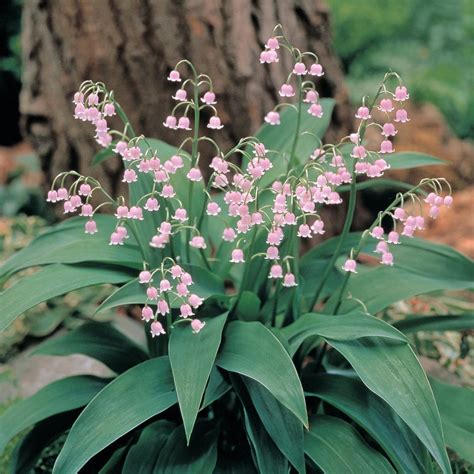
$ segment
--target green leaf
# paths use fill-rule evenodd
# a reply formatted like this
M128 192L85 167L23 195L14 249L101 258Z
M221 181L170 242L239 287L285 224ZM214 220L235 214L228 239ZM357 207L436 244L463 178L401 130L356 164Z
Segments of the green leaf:
M301 163L307 160L313 151L321 145L320 140L324 135L330 123L335 101L332 99L321 99L320 102L322 106L324 114L322 118L317 118L307 113L309 106L304 103L302 108L300 128L300 135L296 149L296 155ZM255 136L264 144L267 149L276 150L289 155L296 130L296 125L297 111L291 107L287 107L280 113L280 125L274 126L264 123Z
M380 179L372 179L356 183L356 191L360 191L366 189L378 188L387 189L391 189L410 190L413 188L413 184L404 182L399 180L387 179L382 178ZM352 186L348 184L337 187L337 192L349 192Z
M26 319L26 323L28 327L28 334L34 337L44 337L49 335L54 332L69 315L68 310L61 306L53 307L39 316L36 314L28 315Z
M227 313L220 316L207 319L205 328L197 334L193 332L188 324L178 324L172 329L169 344L169 356L179 405L188 443L190 439L208 380L221 342L222 333L227 317Z
M34 468L42 454L44 449L51 445L60 436L68 429L69 429L79 414L79 410L73 410L69 412L65 412L51 416L42 421L37 423L24 437L16 446L11 458L9 467L11 473L20 474L29 474L34 471Z
M219 399L230 390L231 386L229 385L221 374L219 370L216 366L213 366L209 379L209 382L204 394L204 396L201 407L201 410L212 404L215 401Z
M456 290L474 287L474 281L471 277L474 273L474 262L450 247L418 239L402 238L402 244L391 247L395 263L393 267L389 267L382 265L368 268L358 274L351 277L347 286L347 293L353 297L342 302L340 313L347 313L359 308L358 299L363 301L369 313L375 313L398 301L417 295L439 290ZM337 296L337 292L328 302L328 308L333 305Z
M423 153L409 151L405 152L397 152L386 156L386 160L392 169L410 169L424 166L439 165L445 165L447 162L436 157ZM350 167L351 163L353 159L350 155L353 145L348 144L342 147L342 154L346 162L346 166Z
M225 334L225 340L221 347L221 350L216 361L217 365L228 371L239 373L255 380L267 388L278 401L296 415L306 427L308 422L303 392L299 378L293 363L283 346L270 330L258 322L250 322L234 321L228 325Z
M10 439L25 429L45 419L57 414L62 413L79 408L85 405L107 384L108 380L98 378L98 377L82 375L65 378L52 383L39 390L36 394L26 399L18 401L9 408L0 418L0 451L1 453Z
M436 165L445 165L446 161L430 155L422 153L416 152L398 152L390 155L387 159L388 164L390 165L392 169L409 169L423 166Z
M387 460L379 453L367 445L357 431L349 424L341 419L329 416L316 416L311 419L310 431L305 434L305 451L308 457L324 472L329 474L336 473L368 473L378 474L395 472Z
M341 341L358 339L363 337L374 336L382 337L406 343L407 341L406 337L400 332L387 323L363 312L354 312L347 315L333 315L310 313L303 315L293 323L285 327L281 330L290 342L291 349L291 353L294 354L304 340L311 336L319 336Z
M474 464L474 418L473 414L474 402L474 390L467 388L459 387L443 383L430 377L430 383L432 388L440 411L442 424L447 445L455 451L464 459Z
M247 377L242 377L246 386L256 412L266 430L275 444L296 469L299 472L305 472L305 465L303 445L303 426L299 420L286 408L278 402L275 398L267 389L257 382Z
M166 219L166 209L162 206L159 212L145 212L144 219L137 228L137 238L145 252L149 263L152 268L158 267L165 256L171 256L169 247L162 250L158 249L150 249L149 243L161 222ZM185 208L189 211L192 203L194 215L198 211L203 210L203 206L205 195L203 182L193 183L191 194L189 180L183 179L190 167L190 160L184 159L184 166L180 172L170 176L170 182L175 190L177 197ZM183 156L188 154L183 150L180 150L160 140L151 138L144 138L139 141L139 145L143 152L146 150L151 150L158 156L162 163L170 159L173 155L178 154ZM129 184L131 202L136 203L145 195L150 193L154 186L152 175L145 173L139 173L137 182ZM179 205L170 201L168 210L172 213ZM177 238L179 242L181 237L174 237Z
M434 316L430 315L424 316L416 316L412 317L408 316L403 320L394 322L393 326L406 334L422 331L462 331L474 329L474 314L470 313L458 315Z
M167 420L161 420L152 423L143 429L137 442L129 449L121 474L149 474L154 472L154 468L160 452L163 448L168 438L174 429L175 424Z
M339 243L340 236L336 236L324 241L307 252L301 257L301 265L305 264L308 268L316 261L318 260L332 257ZM340 251L344 253L349 251L353 247L357 246L363 234L359 232L349 233L343 243L343 247ZM375 249L375 245L373 245L371 249ZM309 268L307 272L309 274Z
M101 150L95 154L91 161L91 166L96 166L100 164L106 160L112 157L117 157L116 153L113 152L113 146L110 146L106 148Z
M260 310L261 302L258 296L254 293L250 291L243 291L239 298L238 303L235 309L235 313L238 318L245 321L254 321L258 320Z
M361 299L367 306L369 313L374 313L397 301L420 294L445 289L457 289L472 288L474 284L472 278L474 271L474 262L450 247L415 238L402 238L402 244L391 247L395 262L394 268L378 265L374 267L360 266L364 271L350 277L347 291L354 297L341 305L341 312L347 313L361 308L354 298ZM304 293L307 298L312 297L321 275L337 245L340 237L335 237L313 248L301 258L300 271L304 279ZM329 307L334 304L342 277L341 269L335 267L326 289L335 294L329 302ZM361 233L351 233L346 237L340 255L347 255L351 248L357 246L361 237ZM361 252L372 255L376 243L375 239L368 239Z
M87 406L82 412L72 427L65 444L56 461L53 473L70 473L79 471L91 458L115 441L152 417L164 411L174 405L177 401L168 357L160 357L143 362L120 375L104 388Z
M288 472L288 461L278 449L272 439L268 434L258 417L255 411L250 415L248 409L244 409L244 419L247 436L252 447L256 464L260 473L285 474Z
M306 298L312 298L317 287L320 281L321 276L332 258L340 239L340 235L327 240L316 246L302 256L300 262L300 273L304 282L303 287L303 293ZM325 286L325 292L321 293L321 298L336 291L340 286L344 277L338 269L334 268L332 273ZM354 247L358 245L362 235L361 233L350 233L344 241L341 250L341 254L346 254ZM375 250L375 244L373 244L371 250Z
M84 234L85 218L76 217L57 225L37 237L27 246L10 257L0 268L0 279L26 268L41 265L60 263L98 262L114 265L121 265L138 269L142 269L142 256L131 238L132 243L128 242L121 247L108 245L110 236L116 226L116 220L114 216L98 214L94 218L97 223L99 232L93 235Z
M213 429L212 423L201 422L196 424L195 431L196 435L189 446L186 445L186 439L183 426L177 427L169 436L166 444L161 451L156 464L154 472L170 474L182 474L186 473L199 474L209 474L213 473L217 462L217 430Z
M368 337L350 341L338 341L327 338L327 342L345 357L352 366L366 386L385 401L412 430L430 452L445 473L451 472L449 461L446 453L439 414L434 397L425 374L410 345L396 343L388 339L382 338Z
M288 471L288 461L280 450L279 450L263 425L257 413L257 409L253 404L245 387L240 377L236 375L230 375L233 387L242 404L244 416L245 430L249 444L252 449L252 457L256 466L260 472L269 472L277 474L286 474Z
M114 451L104 464L99 470L98 474L116 474L120 469L123 464L127 454L129 446L127 445L120 447Z
M118 306L134 304L145 304L147 301L146 292L144 286L139 283L137 278L119 288L111 295L98 307L97 312L105 311ZM186 264L181 266L192 275L194 282L190 289L193 292L204 298L220 293L224 293L224 282L216 275L203 268L193 265ZM176 301L170 306L175 307L179 307L179 302Z
M0 331L3 330L21 314L40 303L80 288L108 283L110 284L123 283L131 278L130 271L123 269L103 266L99 267L80 265L70 265L54 264L43 268L32 275L19 280L0 294L0 306L2 310L0 317Z
M427 473L422 453L427 452L408 427L383 400L372 392L360 381L352 378L331 374L318 374L302 378L306 396L315 396L334 406L348 416L371 435L380 445L395 466L398 472L416 473L423 474Z
M138 364L148 359L147 354L140 347L110 324L101 322L87 322L76 329L61 337L48 340L41 344L33 353L33 355L41 354L63 356L77 353L86 355L100 361L117 373L121 373Z
M136 228L135 236L144 252L146 259L152 268L159 266L163 258L170 255L170 248L161 249L150 249L149 243L156 232L156 229L166 217L165 209L163 207L157 212L145 212L143 221ZM136 205L142 197L150 193L154 188L153 177L147 173L139 173L137 181L128 185L131 205ZM138 143L144 153L151 149L160 159L163 164L166 161L173 155L177 153L178 149L159 140L148 138L141 138ZM186 172L186 167L189 167L188 161L184 160L185 167L181 172L171 176L170 181L184 205L187 209L186 202L182 200L181 188L189 181L181 179ZM173 212L173 205L171 202L169 211ZM185 154L183 150L180 154Z

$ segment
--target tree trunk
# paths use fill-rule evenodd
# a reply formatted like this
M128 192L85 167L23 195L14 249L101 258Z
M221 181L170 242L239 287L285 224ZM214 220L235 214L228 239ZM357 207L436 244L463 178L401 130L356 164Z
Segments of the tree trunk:
M38 152L48 180L60 171L74 169L90 175L89 165L91 158L98 150L90 125L74 120L71 97L83 80L90 79L106 83L129 116L138 132L177 144L180 136L162 126L163 120L173 106L171 96L176 87L165 79L167 74L181 58L187 58L212 77L218 99L218 111L226 127L212 136L224 147L257 130L264 115L278 101L277 92L290 67L286 60L265 68L258 63L259 54L276 23L282 23L287 34L300 49L317 52L327 73L319 84L321 96L334 96L339 102L329 134L347 133L350 122L348 102L340 65L331 48L328 9L322 0L46 0L27 0L24 7L23 51L24 57L23 87L21 97L24 131ZM113 191L119 186L120 160L109 160L104 169L91 172Z

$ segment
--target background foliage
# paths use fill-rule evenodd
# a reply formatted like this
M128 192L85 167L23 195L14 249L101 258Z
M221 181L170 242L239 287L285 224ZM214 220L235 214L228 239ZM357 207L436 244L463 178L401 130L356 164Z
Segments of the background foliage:
M347 73L347 80L353 100L358 102L361 94L367 94L374 89L381 75L390 68L399 72L407 83L413 98L418 101L431 102L440 108L454 132L461 137L474 138L474 98L472 94L474 59L472 52L474 48L474 3L470 0L386 0L382 3L378 0L351 1L327 0L331 8L334 44Z

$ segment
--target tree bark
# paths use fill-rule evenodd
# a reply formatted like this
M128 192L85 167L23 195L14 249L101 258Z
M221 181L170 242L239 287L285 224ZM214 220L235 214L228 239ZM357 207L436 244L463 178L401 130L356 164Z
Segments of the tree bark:
M71 99L81 82L88 79L106 83L129 116L138 132L176 144L183 138L161 125L173 105L171 96L176 87L165 79L167 74L181 58L189 58L202 71L212 76L218 100L218 111L226 128L212 135L224 147L256 131L264 115L278 101L277 90L284 81L290 66L286 59L267 67L258 63L259 54L276 23L282 23L288 36L301 50L316 51L327 73L319 83L320 95L335 97L338 102L329 135L346 133L351 122L347 96L340 65L331 48L329 16L327 7L322 0L27 0L24 7L23 44L24 66L21 105L24 132L39 153L48 180L61 171L74 169L90 175L89 162L98 150L90 125L74 120ZM120 185L120 160L109 160L103 169L95 169L91 172L113 191Z

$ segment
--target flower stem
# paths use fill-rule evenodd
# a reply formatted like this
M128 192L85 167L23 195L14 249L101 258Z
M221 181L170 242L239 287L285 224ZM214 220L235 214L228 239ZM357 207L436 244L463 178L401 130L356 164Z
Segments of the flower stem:
M137 226L137 223L131 220L130 225L130 229L136 240L144 261L150 262L150 254L149 249L147 245L143 243L140 233ZM124 124L130 131L130 138L136 138L136 133L129 119L124 111L118 102L114 100L114 105L118 115Z
M310 305L310 310L312 310L316 304L326 283L327 278L334 267L335 262L339 256L345 240L351 228L355 210L356 198L356 180L355 167L357 159L353 157L353 161L351 171L351 181L349 202L348 206L348 210L344 224L343 230L340 237L336 248L332 256L330 261L326 267L321 278L320 283L317 289ZM383 89L388 76L386 75L374 98L369 107L369 110L372 111L376 101ZM362 143L365 133L367 125L365 120L360 124L359 131L359 143Z
M337 246L333 253L331 258L326 267L321 277L319 285L310 304L310 310L312 310L318 301L327 279L330 273L333 269L336 261L339 256L348 232L349 233L352 223L355 210L356 198L356 183L355 168L356 160L354 159L351 171L351 177L352 175L349 201L348 210L344 224L343 230L339 238Z
M385 210L385 211L378 215L377 219L373 222L371 226L364 232L356 248L352 253L352 258L355 259L357 258L365 242L367 237L374 228L374 227L380 223L385 216L389 214L391 210L404 200L406 196L417 191L417 190L426 183L420 183L409 191L403 194L399 194ZM346 274L343 283L340 288L338 296L335 305L334 314L338 314L338 312L343 301L346 290L351 274L351 272L346 272Z
M199 129L199 119L200 115L199 104L199 97L198 78L194 70L195 77L194 94L194 132L192 144L191 163L191 167L195 167L198 157ZM193 195L194 182L190 180L189 184L188 193L188 198L189 214L190 220L192 223L193 203ZM191 229L187 229L186 234L186 242L185 246L186 250L187 262L191 264L191 256L190 247L188 243L191 237L190 230Z
M253 255L253 251L256 239L257 229L256 226L253 231L252 237L249 249L248 258L244 265L244 271L239 289L237 296L233 305L230 311L231 316L237 307L242 295L247 278L250 266L252 262L251 257Z
M114 100L114 105L118 115L125 125L129 128L132 138L136 137L136 133L130 121L122 108L118 102Z
M295 135L293 140L288 167L288 175L292 171L296 164L295 162L296 158L296 150L300 134L301 119L302 109L302 80L300 76L297 77L298 89L298 99L297 114Z

